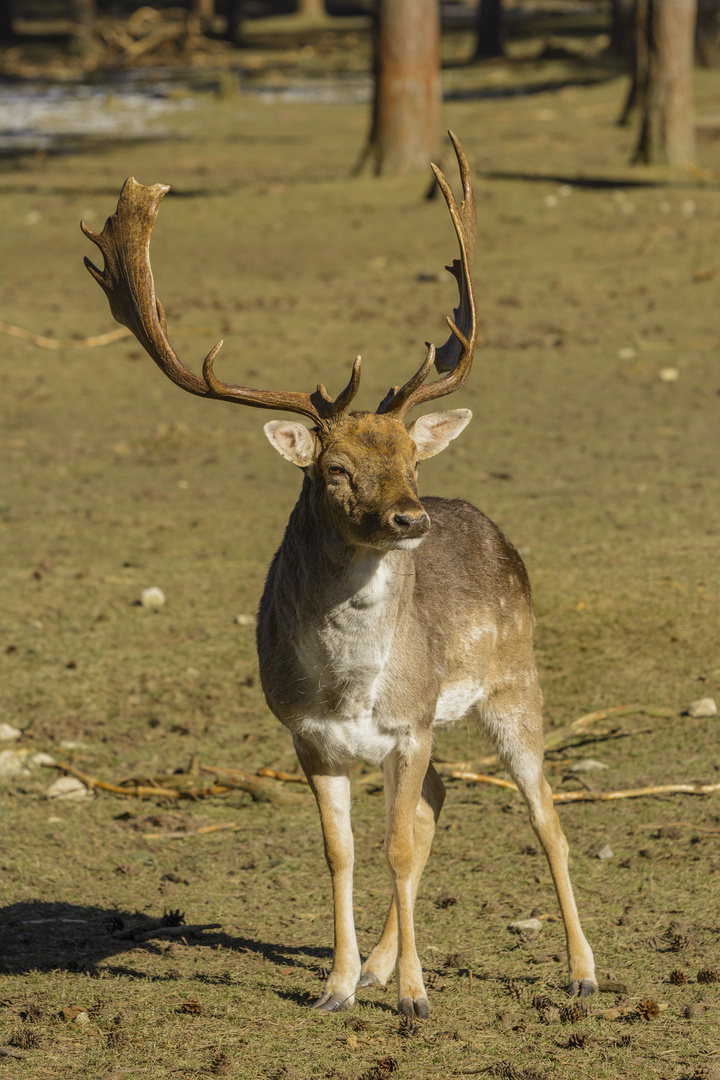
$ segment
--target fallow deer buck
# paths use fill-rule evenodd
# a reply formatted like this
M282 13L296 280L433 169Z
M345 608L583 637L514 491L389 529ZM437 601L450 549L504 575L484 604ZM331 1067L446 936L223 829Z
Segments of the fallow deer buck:
M461 388L470 372L478 325L471 265L476 229L475 206L467 160L452 132L465 195L460 208L442 171L433 166L457 234L461 257L448 268L457 281L460 297L447 342L437 350L431 344L421 368L401 387L393 386L374 413L349 410L360 380L360 357L356 358L348 385L334 400L320 384L313 393L263 391L219 382L212 365L222 341L207 355L201 379L183 366L167 340L165 313L155 294L149 255L150 237L166 186L125 182L117 208L99 235L81 226L105 257L103 272L85 260L90 273L106 292L114 318L129 328L164 373L181 388L200 396L300 414L314 425L276 419L264 427L275 450L305 473L301 493L270 569L259 610L257 639L262 686L273 713L292 732L297 755L317 801L334 900L334 964L315 1008L329 1013L353 1003L356 987L385 983L395 971L400 1013L426 1018L429 1008L414 936L414 902L444 799L444 787L431 761L433 731L472 713L478 718L526 800L534 829L548 859L566 930L570 993L587 995L597 989L592 952L581 929L568 872L567 847L543 772L543 720L532 642L533 619L528 578L519 554L491 521L465 501L418 496L417 463L442 451L472 419L468 409L425 414L406 426L408 410ZM385 852L394 895L380 941L362 964L353 919L353 843L349 768L358 758L383 766L387 815ZM424 382L433 363L441 377Z

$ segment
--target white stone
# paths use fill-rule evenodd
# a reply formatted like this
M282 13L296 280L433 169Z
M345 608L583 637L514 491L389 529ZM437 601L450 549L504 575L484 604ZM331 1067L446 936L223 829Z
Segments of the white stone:
M593 857L603 860L611 859L614 855L614 852L609 844L605 844L594 852Z
M141 605L145 608L156 611L161 609L165 605L166 599L162 590L156 586L152 586L143 590L141 594Z
M87 788L81 781L74 777L70 776L61 776L46 790L46 798L69 801L83 801L93 797L94 792Z
M28 758L28 765L33 766L51 766L55 765L55 760L51 755L44 752L38 752Z
M569 773L579 773L609 769L608 765L594 759L582 759L566 767Z
M236 617L236 623L241 626L254 626L256 622L256 619L254 615L246 614L238 614Z
M530 919L514 921L508 924L507 929L512 933L518 934L527 933L539 933L543 928L543 923L540 919L534 918L528 918Z
M678 369L674 367L665 367L667 368L660 369L658 373L660 380L667 383L676 381L679 377L680 373Z
M14 741L20 738L22 734L20 730L9 724L5 723L0 723L0 742L5 742Z
M0 777L29 776L30 772L26 767L25 763L27 754L26 751L5 750L0 753Z
M619 349L617 353L617 359L624 361L632 360L636 357L637 353L636 349L631 346L626 346Z
M710 697L706 697L692 702L687 708L686 712L692 718L708 718L717 715L718 711L717 705L714 699Z

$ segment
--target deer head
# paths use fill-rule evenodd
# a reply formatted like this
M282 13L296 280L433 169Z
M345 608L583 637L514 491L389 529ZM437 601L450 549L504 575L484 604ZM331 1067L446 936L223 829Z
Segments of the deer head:
M356 357L348 385L333 399L321 383L312 393L259 390L221 382L214 373L214 361L223 343L219 342L206 356L200 378L182 364L168 340L165 313L155 291L149 256L150 239L161 201L170 188L161 184L142 186L131 177L124 183L116 211L99 234L80 224L86 236L101 249L105 263L102 272L86 258L85 265L107 295L115 320L128 327L163 372L180 387L197 395L260 408L293 412L313 420L313 430L296 421L274 421L264 427L269 440L284 457L301 468L348 541L381 548L414 546L427 532L430 521L418 498L416 462L436 454L461 432L472 417L469 409L423 415L408 427L402 422L408 410L461 388L469 375L478 334L478 322L472 274L472 261L476 231L475 203L467 161L458 139L451 132L462 179L463 201L459 207L443 172L432 166L453 221L461 254L448 269L458 283L459 301L452 318L447 317L451 335L440 349L428 343L425 361L403 386L393 386L373 413L348 411L359 389L361 358ZM441 376L428 383L426 379L433 365Z

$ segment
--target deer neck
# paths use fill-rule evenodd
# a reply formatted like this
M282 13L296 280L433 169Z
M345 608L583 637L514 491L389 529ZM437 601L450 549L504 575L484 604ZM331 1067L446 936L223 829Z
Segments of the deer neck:
M414 566L412 550L382 550L347 542L312 493L310 484L307 479L290 519L279 555L283 590L291 590L297 603L302 603L306 616L324 619L333 612L372 612L375 619L384 611L397 613L411 593L414 576Z

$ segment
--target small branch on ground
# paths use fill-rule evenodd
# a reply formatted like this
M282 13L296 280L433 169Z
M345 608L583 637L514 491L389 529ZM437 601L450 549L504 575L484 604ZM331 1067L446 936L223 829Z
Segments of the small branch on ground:
M0 321L0 332L19 339L27 341L40 347L54 350L76 348L92 348L113 343L131 335L130 331L124 327L109 332L98 336L68 340L62 340L35 334L22 328Z
M142 942L157 938L166 937L175 938L198 933L203 931L222 928L222 924L214 923L212 924L192 924L176 926L160 926L144 930L137 929L120 932L117 936L123 939L130 939L136 942Z

